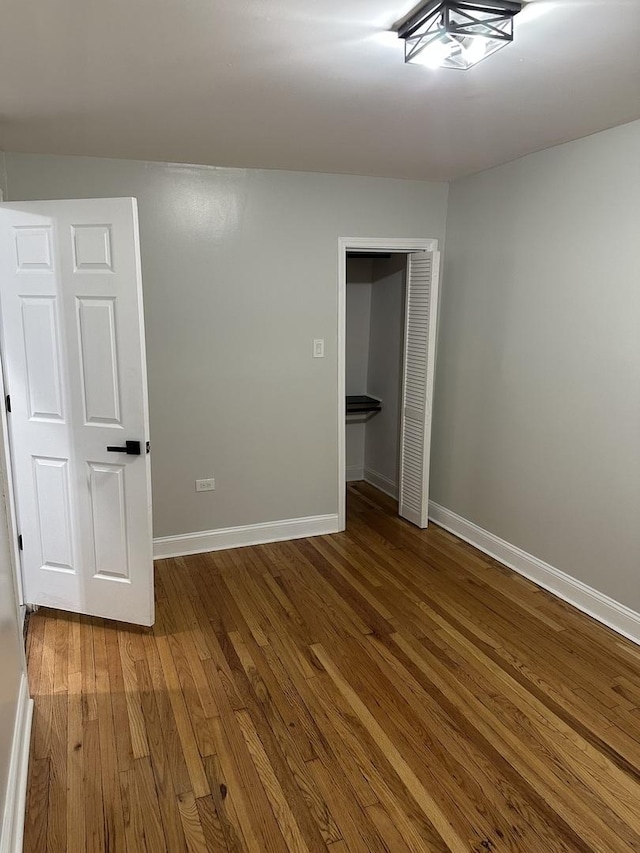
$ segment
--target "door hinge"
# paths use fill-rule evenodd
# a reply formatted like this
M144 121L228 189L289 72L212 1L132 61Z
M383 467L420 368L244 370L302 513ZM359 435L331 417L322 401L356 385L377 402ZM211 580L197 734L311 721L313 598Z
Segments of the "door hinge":
M19 550L22 551L23 549L23 538L21 534L19 535L18 536L18 542Z
M10 395L6 395L6 409L8 413L11 413L11 400Z

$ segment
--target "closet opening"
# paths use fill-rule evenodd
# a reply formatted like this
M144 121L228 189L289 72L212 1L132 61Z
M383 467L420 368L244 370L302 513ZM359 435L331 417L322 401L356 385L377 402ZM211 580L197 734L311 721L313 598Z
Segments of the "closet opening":
M402 253L372 253L348 252L346 263L346 347L345 370L346 440L346 482L366 481L397 500L400 462L400 396L402 387L405 297L407 256Z
M437 241L346 241L341 241L341 260L339 282L339 436L340 440L339 501L339 529L346 529L346 483L365 481L397 501L399 515L420 527L428 525L428 479L438 286L438 262Z

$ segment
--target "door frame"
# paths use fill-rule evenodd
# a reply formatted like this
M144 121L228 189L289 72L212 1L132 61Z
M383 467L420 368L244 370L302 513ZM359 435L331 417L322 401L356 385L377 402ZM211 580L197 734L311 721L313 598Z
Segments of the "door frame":
M11 563L19 624L23 624L26 607L24 599L21 562L19 546L19 538L12 468L12 453L9 435L9 427L7 418L5 381L3 359L0 351L0 432L1 436L0 449L0 486L3 496L1 511L5 514L8 532Z
M23 624L25 609L20 554L18 540L18 528L14 494L9 435L9 428L7 419L4 368L1 351L0 353L0 488L3 494L0 503L0 512L5 513L9 540L9 547L14 585L14 589L19 625ZM0 186L0 203L5 201L3 190Z
M408 254L416 252L438 252L439 240L432 238L391 238L387 237L377 238L351 238L339 237L338 242L338 326L337 335L338 343L337 360L338 462L338 531L344 531L346 527L346 415L345 404L346 368L346 255L348 251L375 251Z

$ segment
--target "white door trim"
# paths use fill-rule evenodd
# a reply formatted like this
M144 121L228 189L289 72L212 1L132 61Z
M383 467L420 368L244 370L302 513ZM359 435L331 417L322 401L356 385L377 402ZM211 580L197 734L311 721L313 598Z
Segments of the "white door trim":
M0 431L1 435L0 456L0 484L4 493L4 504L7 520L9 539L9 545L18 619L18 624L22 626L25 609L20 556L18 542L18 528L15 504L12 470L10 462L11 454L6 407L6 398L3 360L0 352ZM4 193L0 187L0 203L4 201Z
M343 531L346 527L346 429L345 394L346 381L345 376L346 362L346 251L376 251L402 253L408 254L423 251L438 251L438 240L425 238L391 238L387 237L375 238L357 238L339 237L338 242L338 326L337 334L338 342L337 364L338 420L338 530Z
M2 356L0 352L0 432L1 436L0 457L0 487L4 495L3 505L6 518L9 539L8 546L10 554L18 619L18 624L22 626L25 608L20 557L18 541L18 527L15 503L12 467L10 463L11 457L11 451L6 406L6 396Z

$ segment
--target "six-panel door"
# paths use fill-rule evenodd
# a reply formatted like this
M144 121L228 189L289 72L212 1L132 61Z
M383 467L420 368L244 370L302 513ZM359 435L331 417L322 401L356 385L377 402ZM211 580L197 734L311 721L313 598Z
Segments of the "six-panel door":
M10 203L0 204L0 299L3 363L6 387L11 400L9 419L12 466L19 526L23 541L22 566L26 602L147 625L154 619L150 468L146 445L148 438L148 415L137 210L135 199L91 199L87 200ZM125 447L127 439L141 441L140 456L106 450L110 447Z

